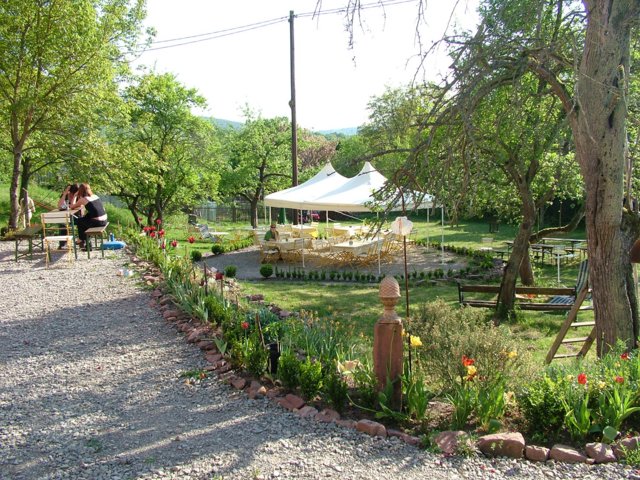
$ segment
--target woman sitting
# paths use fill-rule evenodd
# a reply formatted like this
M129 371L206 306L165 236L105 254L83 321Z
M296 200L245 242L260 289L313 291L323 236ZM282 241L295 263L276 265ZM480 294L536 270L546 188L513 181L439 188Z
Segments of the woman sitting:
M80 248L85 248L86 244L86 230L93 227L104 226L107 224L107 215L101 200L98 196L93 194L89 184L82 183L78 191L78 200L69 208L74 209L85 207L85 215L77 219L76 224L77 224L79 241Z
M278 241L279 239L279 234L277 230L276 229L276 224L271 224L269 230L265 233L264 238L265 241L273 240Z

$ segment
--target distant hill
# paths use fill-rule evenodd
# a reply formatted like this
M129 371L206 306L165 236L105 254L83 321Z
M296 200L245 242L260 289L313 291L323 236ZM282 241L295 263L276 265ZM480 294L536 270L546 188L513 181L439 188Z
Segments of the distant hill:
M242 122L233 121L224 119L220 119L211 117L203 117L213 124L221 128L230 128L237 129L242 128L243 124ZM356 127L350 127L352 128L330 129L315 131L314 133L325 135L338 134L336 135L352 136L357 134L358 128Z
M358 127L350 127L352 128L333 129L316 131L315 133L323 134L324 135L335 134L347 136L351 136L356 135L358 131Z

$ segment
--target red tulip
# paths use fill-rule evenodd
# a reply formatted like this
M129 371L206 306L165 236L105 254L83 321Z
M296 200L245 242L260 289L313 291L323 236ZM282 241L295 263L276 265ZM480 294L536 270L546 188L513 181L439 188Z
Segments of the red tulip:
M462 358L462 363L465 367L473 365L475 362L475 360L466 356L467 355L463 355Z
M241 326L244 330L248 330L249 328L249 324L246 320L245 322L242 322Z
M621 354L620 357L623 360L629 360L629 353L627 352L625 352Z
M153 238L157 237L156 236L156 232L155 231L151 231L150 233L150 237Z
M190 244L193 244L195 242L195 238L193 236L189 236L191 237L187 237L189 238L187 239Z
M624 378L620 376L616 376L615 378L615 382L621 384L625 383L624 382Z
M165 235L165 231L164 229L160 229L158 233L161 237Z
M175 248L176 246L177 248L178 242L176 240L172 240L170 244L171 246Z
M220 272L216 272L215 277L216 280L222 280L224 276L224 274Z
M586 385L587 381L587 375L584 373L580 373L577 378L578 383L582 385Z
M162 221L159 217L157 220L156 218L156 224L159 225L163 222Z

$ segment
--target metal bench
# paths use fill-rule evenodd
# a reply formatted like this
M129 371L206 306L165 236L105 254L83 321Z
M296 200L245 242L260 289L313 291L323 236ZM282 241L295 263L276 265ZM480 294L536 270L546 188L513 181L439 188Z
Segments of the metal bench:
M100 247L102 258L104 258L104 235L109 224L107 221L106 225L102 226L94 227L90 228L85 231L86 239L86 248L89 260L92 248L92 239L93 241L93 247L97 248Z

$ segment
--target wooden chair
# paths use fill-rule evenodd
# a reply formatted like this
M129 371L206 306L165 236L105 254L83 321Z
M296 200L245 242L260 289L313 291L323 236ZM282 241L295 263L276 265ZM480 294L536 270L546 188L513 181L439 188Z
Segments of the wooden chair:
M43 248L45 255L46 266L48 267L51 260L51 251L52 245L56 245L62 242L66 242L67 256L70 264L77 258L77 251L75 243L75 233L72 215L69 211L54 211L41 214L41 218L43 239ZM60 234L60 231L66 229L67 234Z
M272 263L277 262L280 258L280 251L276 248L266 242L262 241L260 245L261 246L260 255L260 263Z

